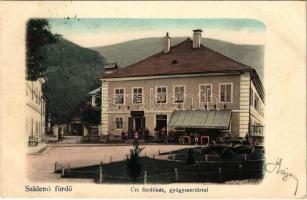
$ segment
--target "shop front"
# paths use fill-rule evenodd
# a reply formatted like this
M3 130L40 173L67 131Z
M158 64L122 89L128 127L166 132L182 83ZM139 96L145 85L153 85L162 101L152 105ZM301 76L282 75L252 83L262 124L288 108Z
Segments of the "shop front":
M218 142L224 137L225 131L230 129L231 115L231 111L227 110L210 110L206 111L200 110L177 110L172 113L169 122L169 127L172 128L172 132L176 141L180 143L185 144L197 143L198 144L206 144Z

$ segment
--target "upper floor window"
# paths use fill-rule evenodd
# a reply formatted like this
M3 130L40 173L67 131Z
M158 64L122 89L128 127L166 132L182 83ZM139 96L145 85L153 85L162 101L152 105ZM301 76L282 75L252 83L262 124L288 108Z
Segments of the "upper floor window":
M174 86L174 102L176 103L180 103L184 102L184 99L185 87L181 85L179 86Z
M143 97L143 89L141 88L133 88L133 103L135 104L142 103Z
M208 102L212 102L212 85L200 85L200 101L201 103Z
M220 102L226 102L230 103L232 100L232 84L230 83L226 83L228 84L220 84Z
M156 90L156 102L159 103L166 103L167 89L167 88L163 86L161 87L157 87Z
M254 104L254 108L258 111L259 111L260 104L259 99L259 97L255 94Z
M119 88L115 89L115 104L124 104L124 89L122 88Z
M254 99L254 93L252 89L251 88L250 95L250 106L253 106L254 101L253 103Z
M123 129L123 117L116 117L115 120L116 125L116 129Z

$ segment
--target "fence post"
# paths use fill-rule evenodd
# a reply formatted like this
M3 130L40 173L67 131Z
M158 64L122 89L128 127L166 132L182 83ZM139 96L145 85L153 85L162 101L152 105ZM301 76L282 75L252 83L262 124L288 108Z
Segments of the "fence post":
M100 166L99 169L99 178L98 183L102 183L103 179L103 175L102 166Z
M242 164L239 164L239 178L241 178L242 172Z
M247 154L244 154L244 160L247 161Z
M222 182L222 171L221 167L219 167L218 172L219 178L219 182Z
M144 176L144 184L147 184L147 171L145 169Z
M179 176L177 168L174 168L175 174L175 181L178 181L179 180Z
M208 156L209 155L205 154L205 162L208 162Z
M57 164L57 162L55 162L54 168L54 172L56 172Z
M65 168L63 166L61 174L61 178L63 178L65 175Z
M172 155L172 159L174 162L175 158L175 154Z

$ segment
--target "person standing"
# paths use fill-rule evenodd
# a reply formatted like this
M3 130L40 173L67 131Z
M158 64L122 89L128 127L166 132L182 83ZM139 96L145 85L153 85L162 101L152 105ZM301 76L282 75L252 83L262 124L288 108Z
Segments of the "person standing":
M144 138L146 142L148 141L149 133L148 127L146 127L145 130L144 134Z
M139 139L139 135L138 131L135 131L134 135L134 139L137 140Z

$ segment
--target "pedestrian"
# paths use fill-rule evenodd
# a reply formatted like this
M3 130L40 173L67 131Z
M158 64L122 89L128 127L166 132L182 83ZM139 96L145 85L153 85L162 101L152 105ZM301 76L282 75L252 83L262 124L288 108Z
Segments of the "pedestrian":
M163 143L167 143L167 140L166 129L164 125L163 128L162 127L161 132L162 138L161 138Z
M139 134L137 130L134 134L134 139L137 140L139 139Z
M198 135L195 135L194 137L194 141L197 146L198 143Z
M144 137L144 138L147 143L149 135L149 131L148 127L145 128Z
M126 139L126 134L124 130L123 130L121 134L121 137L124 142Z

